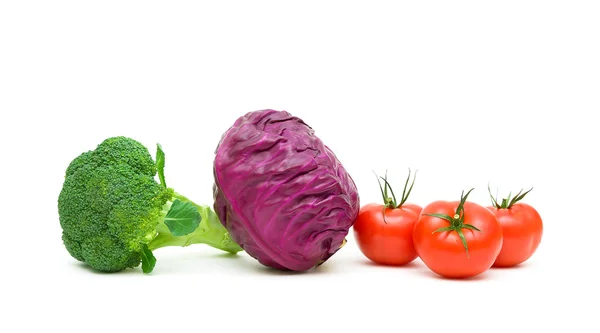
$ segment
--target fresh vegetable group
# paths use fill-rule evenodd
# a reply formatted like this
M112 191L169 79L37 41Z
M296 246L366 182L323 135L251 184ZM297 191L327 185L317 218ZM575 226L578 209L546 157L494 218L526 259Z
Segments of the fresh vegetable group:
M531 206L520 202L530 190L524 193L520 192L511 199L510 195L500 203L490 194L493 205L487 207L467 200L472 190L462 194L460 200L452 201L439 200L431 202L422 209L414 204L404 206L415 181L406 190L410 176L409 172L400 204L396 204L396 199L386 178L380 177L386 185L381 190L384 201L384 205L371 203L362 207L353 229L356 241L363 254L375 263L387 265L405 265L419 257L430 270L444 277L453 278L466 278L479 275L493 266L500 267L510 267L522 263L531 257L540 244L543 230L542 220L538 212ZM389 187L392 198L387 197Z
M313 129L300 119L284 111L262 110L248 113L238 119L223 135L217 147L214 162L213 205L198 205L166 185L164 174L165 154L158 144L155 161L145 146L131 138L125 137L108 138L91 151L86 152L72 160L66 171L64 183L58 198L58 210L64 246L73 257L100 271L115 272L141 265L144 273L150 273L157 262L152 251L167 246L185 246L202 243L227 252L236 253L243 250L264 265L278 269L305 271L324 263L345 244L345 238L358 213L359 197L354 182L335 155L314 133Z
M58 197L58 210L64 246L72 257L99 271L116 272L141 266L143 273L152 273L156 263L154 251L163 247L202 244L234 254L243 251L263 265L281 270L306 271L324 263L345 245L349 230L353 227L358 246L365 256L378 264L405 265L419 258L436 273L451 277L466 277L480 274L492 265L511 266L527 260L535 251L541 240L542 220L533 207L519 202L528 192L498 202L493 198L493 207L484 207L466 200L470 191L454 202L436 201L423 208L407 201L414 184L410 172L399 202L386 177L377 177L384 203L361 206L356 184L336 156L315 134L313 129L302 120L285 111L259 110L240 116L222 136L215 152L213 167L213 201L211 205L199 205L167 186L164 173L165 155L161 146L157 145L155 158L141 142L125 136L107 138L94 149L83 153L72 160L66 169L63 185Z

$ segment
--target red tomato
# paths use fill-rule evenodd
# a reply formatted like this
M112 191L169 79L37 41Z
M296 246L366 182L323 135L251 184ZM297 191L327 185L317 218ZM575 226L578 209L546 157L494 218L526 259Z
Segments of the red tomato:
M487 208L472 202L466 201L469 192L461 197L461 201L435 201L424 207L413 231L413 237L415 248L419 256L426 266L434 272L442 276L450 278L464 278L476 276L488 270L494 262L500 251L503 239L502 230L495 215Z
M360 250L367 258L378 264L391 265L406 265L418 257L414 247L412 234L414 225L418 218L421 210L420 206L406 202L414 184L414 177L411 186L407 189L410 178L410 169L409 175L405 183L401 201L397 203L393 190L387 180L387 172L385 177L378 177L379 184L384 204L371 203L362 207L353 226L354 236ZM385 182L384 188L379 181L380 178ZM391 199L388 195L388 188L391 193Z
M503 243L502 248L493 266L498 267L508 267L518 265L529 259L537 249L541 242L543 231L543 223L540 214L531 206L525 203L516 203L521 200L530 190L522 194L518 194L510 201L510 194L508 199L504 199L500 205L493 197L493 206L488 207L497 217L503 231Z
M421 210L420 206L413 204L405 204L399 208L386 208L384 213L382 204L371 203L362 207L356 220L353 227L354 235L359 248L366 257L376 263L386 265L405 265L417 258L417 254L414 248L412 236L414 225L418 218Z

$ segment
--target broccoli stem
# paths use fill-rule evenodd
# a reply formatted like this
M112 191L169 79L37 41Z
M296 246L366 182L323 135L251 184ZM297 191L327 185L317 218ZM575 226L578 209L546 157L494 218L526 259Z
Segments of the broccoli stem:
M197 204L180 194L175 192L172 199L165 204L160 221L156 227L157 235L147 244L149 249L152 250L168 246L180 246L184 247L194 244L206 244L215 248L234 254L243 250L230 237L229 233L222 225L214 211L209 206ZM190 203L198 209L202 219L198 228L191 233L184 236L173 236L167 226L164 222L164 218L168 212L175 198Z

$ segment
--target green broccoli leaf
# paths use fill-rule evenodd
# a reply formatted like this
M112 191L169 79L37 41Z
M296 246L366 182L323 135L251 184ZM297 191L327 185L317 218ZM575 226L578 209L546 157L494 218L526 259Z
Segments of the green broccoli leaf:
M143 273L149 274L154 268L156 264L156 259L151 251L146 244L142 244L142 250L141 254L142 260L142 267Z
M166 224L173 236L183 236L191 233L198 228L202 218L196 207L189 202L184 202L178 199L176 199L173 203L165 218L164 224Z
M160 144L157 144L156 160L156 164L158 172L159 179L162 186L163 185L166 189L167 187L164 176L165 156L165 155Z

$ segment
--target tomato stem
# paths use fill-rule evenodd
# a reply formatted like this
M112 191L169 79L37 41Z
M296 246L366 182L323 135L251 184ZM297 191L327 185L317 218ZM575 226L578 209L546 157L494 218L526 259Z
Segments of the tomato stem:
M385 208L395 208L396 206L396 199L392 189L387 181L387 171L386 169L385 177L381 177L379 176L374 172L378 182L381 192L384 205ZM392 196L392 198L388 197L388 188L389 186ZM381 185L380 179L384 181L384 186Z
M527 191L523 193L523 189L522 189L512 198L511 199L512 192L509 192L508 197L501 200L501 203L498 203L497 196L495 197L492 195L490 186L488 183L488 192L490 196L492 203L493 206L498 209L509 209L516 203L523 199L527 194L533 190L533 187Z
M450 216L445 214L429 213L423 215L426 215L443 219L449 222L450 226L439 228L432 232L432 234L439 232L450 232L455 231L458 235L465 250L468 258L469 255L468 245L462 229L468 229L481 232L481 230L474 226L470 224L464 224L464 205L466 201L468 196L473 190L473 188L464 195L464 190L461 194L461 199L459 204L456 209L454 216Z
M380 180L381 177L379 176L373 171L375 175L378 182L382 197L384 203L382 207L382 214L385 225L387 223L385 215L385 209L393 205L392 199L387 196L387 182L385 188L385 190L382 186ZM387 177L387 169L386 171L386 179ZM383 178L382 178L382 179L386 180Z
M401 201L398 206L398 208L402 206L407 200L413 188L416 179L416 175L418 170L415 170L415 172L412 183L411 182L410 189L409 187L407 192L407 189L408 183L410 179L411 171L409 167L409 170L407 178L404 187Z
M413 188L416 177L416 170L415 175L411 184L409 188L408 185L410 178L411 172L409 168L409 173L404 186L402 195L400 203L397 202L396 197L393 191L391 184L387 180L387 170L385 176L386 177L377 177L384 181L384 187L382 188L380 182L379 184L382 191L382 195L384 200L384 204L389 208L401 208L402 206L407 200ZM389 188L392 198L387 197L387 189Z
M411 184L409 188L408 185L410 178L411 172L409 168L409 173L405 183L400 203L397 202L397 199L391 185L390 184L387 179L387 169L384 176L384 177L379 176L373 171L375 175L379 185L383 201L383 207L382 212L385 224L387 224L385 217L385 210L388 208L392 209L401 208L402 206L407 200L411 192L415 182L416 178L416 171ZM391 197L388 196L388 189L390 190ZM381 180L383 181L384 185L381 184Z

